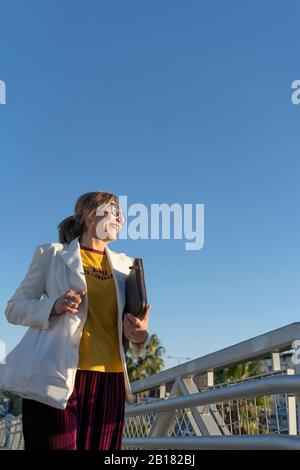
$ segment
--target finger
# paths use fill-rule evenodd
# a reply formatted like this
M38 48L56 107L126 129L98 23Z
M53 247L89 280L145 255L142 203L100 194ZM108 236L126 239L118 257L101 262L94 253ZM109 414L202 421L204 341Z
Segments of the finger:
M147 322L141 321L143 322L141 322L137 325L134 327L134 331L138 332L144 330L148 329L147 328Z
M127 317L129 320L133 325L137 325L139 320L138 319L138 318L133 315L129 313L125 314L127 315Z
M65 306L65 313L76 314L78 313L78 310L67 306L66 308Z
M131 341L131 339L130 335L126 334L125 333L125 337L130 341Z
M126 315L124 318L124 322L127 326L128 327L132 328L134 326L132 322L128 316Z
M142 329L145 324L145 318L142 319L144 320L141 320L137 318L135 322L133 323L132 324L133 328L137 330Z
M135 333L131 335L131 341L134 342L143 342L144 338L143 337L141 338L142 337L138 334Z
M70 307L74 309L78 309L79 303L77 303L75 299L70 297L69 298L65 298L63 302L63 305L66 306Z
M78 292L74 290L70 290L65 293L65 296L78 297L82 297L80 296L85 295L85 291L82 291Z
M144 330L136 330L129 328L126 327L125 329L124 327L124 331L127 337L133 341L138 341L140 338L140 331L146 331Z
M143 326L148 325L149 321L149 317L147 313L144 318L140 321L140 326Z
M126 328L131 328L131 324L128 320L124 320L124 326L126 326Z
M128 324L124 324L124 328L128 333L133 334L134 330L132 327L132 325Z
M75 293L73 294L68 294L64 297L66 298L78 301L81 301L81 296L79 294Z
M80 304L82 301L80 297L81 296L77 296L73 295L74 296L70 296L64 297L64 301L68 303L73 302L78 303L76 304Z
M124 323L124 328L126 328L126 330L131 331L133 331L132 325L129 323Z
M124 316L123 322L128 323L126 324L131 324L131 322L129 318L127 317L129 316Z
M65 295L72 295L70 296L76 295L77 292L74 290L71 290L67 291Z
M128 338L126 339L131 339L131 335L132 337L130 330L126 329L124 329L124 335Z
M77 291L76 296L80 301L81 303L84 298L86 294L86 292L84 291L80 291L82 292L78 292Z

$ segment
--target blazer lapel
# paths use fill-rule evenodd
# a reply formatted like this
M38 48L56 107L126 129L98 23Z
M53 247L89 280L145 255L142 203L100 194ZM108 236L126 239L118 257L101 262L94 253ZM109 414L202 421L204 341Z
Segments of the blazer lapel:
M70 270L71 275L69 279L70 287L74 290L86 290L87 289L85 277L84 270L80 253L79 236L73 240L67 245L59 252L63 260L66 265Z

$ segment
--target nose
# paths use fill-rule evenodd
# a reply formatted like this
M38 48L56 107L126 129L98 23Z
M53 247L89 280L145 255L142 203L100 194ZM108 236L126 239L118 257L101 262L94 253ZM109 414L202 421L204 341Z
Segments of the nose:
M124 220L122 214L119 213L117 217L116 218L116 219L120 226L121 225L122 225Z

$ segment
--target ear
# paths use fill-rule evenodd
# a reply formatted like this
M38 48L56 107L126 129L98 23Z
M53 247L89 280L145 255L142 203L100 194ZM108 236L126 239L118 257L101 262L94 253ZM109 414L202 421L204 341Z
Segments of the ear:
M92 213L92 215L85 215L84 220L86 229L87 228L93 226L95 223L95 217Z

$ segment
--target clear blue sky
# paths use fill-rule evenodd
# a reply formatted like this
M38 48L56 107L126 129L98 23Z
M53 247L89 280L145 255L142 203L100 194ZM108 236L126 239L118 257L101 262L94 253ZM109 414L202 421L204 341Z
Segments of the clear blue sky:
M299 39L300 2L240 1L140 1L2 0L0 10L0 78L7 84L7 104L0 107L1 199L1 257L0 336L11 350L26 330L7 323L4 317L5 304L25 274L34 249L39 244L57 240L56 226L61 219L72 213L75 199L85 191L102 190L128 195L128 203L205 203L205 245L201 251L185 251L182 240L119 240L110 248L144 258L151 309L151 332L158 334L169 355L194 358L300 319L299 304L300 257L299 252L299 184L300 162L299 141L300 107L291 103L291 82L300 78ZM177 360L167 359L167 366L177 365Z

